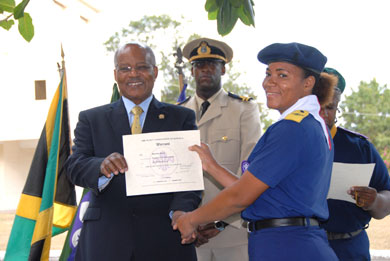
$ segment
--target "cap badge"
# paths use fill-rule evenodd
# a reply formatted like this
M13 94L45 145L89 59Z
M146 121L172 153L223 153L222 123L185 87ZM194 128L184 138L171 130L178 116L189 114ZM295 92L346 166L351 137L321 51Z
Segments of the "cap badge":
M211 52L211 50L207 44L208 43L203 41L197 50L197 52L199 55L201 54L205 55L203 54L210 54Z
M163 114L159 114L158 118L159 116L159 119L164 119L165 117L165 115Z

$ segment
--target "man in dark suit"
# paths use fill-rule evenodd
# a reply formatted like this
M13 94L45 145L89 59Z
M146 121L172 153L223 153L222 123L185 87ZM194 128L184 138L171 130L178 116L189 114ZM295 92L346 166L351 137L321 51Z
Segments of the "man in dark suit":
M124 171L127 171L127 163L123 155L122 135L141 133L196 129L194 111L182 107L159 102L152 95L153 86L158 73L153 52L149 47L136 43L130 43L118 49L115 54L114 60L115 66L114 75L122 97L117 102L83 111L79 114L79 121L76 126L73 153L67 161L66 166L70 180L76 185L92 189L91 200L83 218L84 224L79 240L76 256L76 260L129 260L138 261L171 260L196 260L196 253L193 245L182 245L179 231L173 231L172 226L179 215L197 208L200 201L200 192L179 192L127 197L126 192Z

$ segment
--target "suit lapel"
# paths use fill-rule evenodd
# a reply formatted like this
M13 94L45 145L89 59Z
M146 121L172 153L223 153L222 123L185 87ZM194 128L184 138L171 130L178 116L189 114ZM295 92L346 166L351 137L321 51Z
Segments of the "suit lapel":
M118 101L111 104L110 108L107 112L107 117L112 127L115 134L121 137L125 135L131 134L131 131L129 123L129 118L126 111L122 98L121 97Z
M163 104L153 97L153 98L149 106L148 110L144 124L142 131L142 133L155 132L156 132L162 129L162 127L166 120L167 115L164 109L165 107Z

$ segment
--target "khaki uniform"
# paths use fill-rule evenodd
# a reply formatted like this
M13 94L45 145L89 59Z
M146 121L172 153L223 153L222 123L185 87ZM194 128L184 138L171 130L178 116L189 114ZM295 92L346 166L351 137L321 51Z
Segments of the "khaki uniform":
M194 110L196 114L197 124L200 131L201 141L208 144L217 162L234 173L239 177L241 176L241 162L247 159L250 153L259 139L261 134L260 118L258 108L256 103L252 101L244 101L239 98L230 97L227 92L222 89L209 99L210 105L200 120L200 108L203 100L196 95L184 101L181 105ZM246 229L242 225L242 221L238 213L224 220L224 221L230 224L220 233L206 244L202 245L197 251L199 260L209 260L208 258L202 259L201 254L202 249L216 249L213 253L217 258L214 260L248 260L248 255L247 251L248 235ZM204 177L205 189L202 201L202 204L206 203L215 197L223 188L220 184L213 179L207 172L204 172ZM243 247L238 251L231 248L237 246ZM217 257L219 251L224 257ZM245 252L241 254L236 252ZM223 252L220 248L224 248ZM234 252L229 253L229 250Z

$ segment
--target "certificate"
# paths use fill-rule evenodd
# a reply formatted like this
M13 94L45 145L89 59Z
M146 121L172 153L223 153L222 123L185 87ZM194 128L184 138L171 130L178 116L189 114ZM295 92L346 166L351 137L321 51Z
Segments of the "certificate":
M365 164L361 164L343 163L334 162L333 167L331 181L329 192L327 198L342 200L348 201L355 204L355 201L347 192L348 189L353 186L368 186L376 163Z
M191 130L189 131L177 131L148 133L133 135L124 135L123 140L124 156L127 162L128 170L125 174L127 196L141 195L172 192L199 190L204 190L203 175L201 161L197 153L189 150L188 147L195 144L200 145L200 130Z

